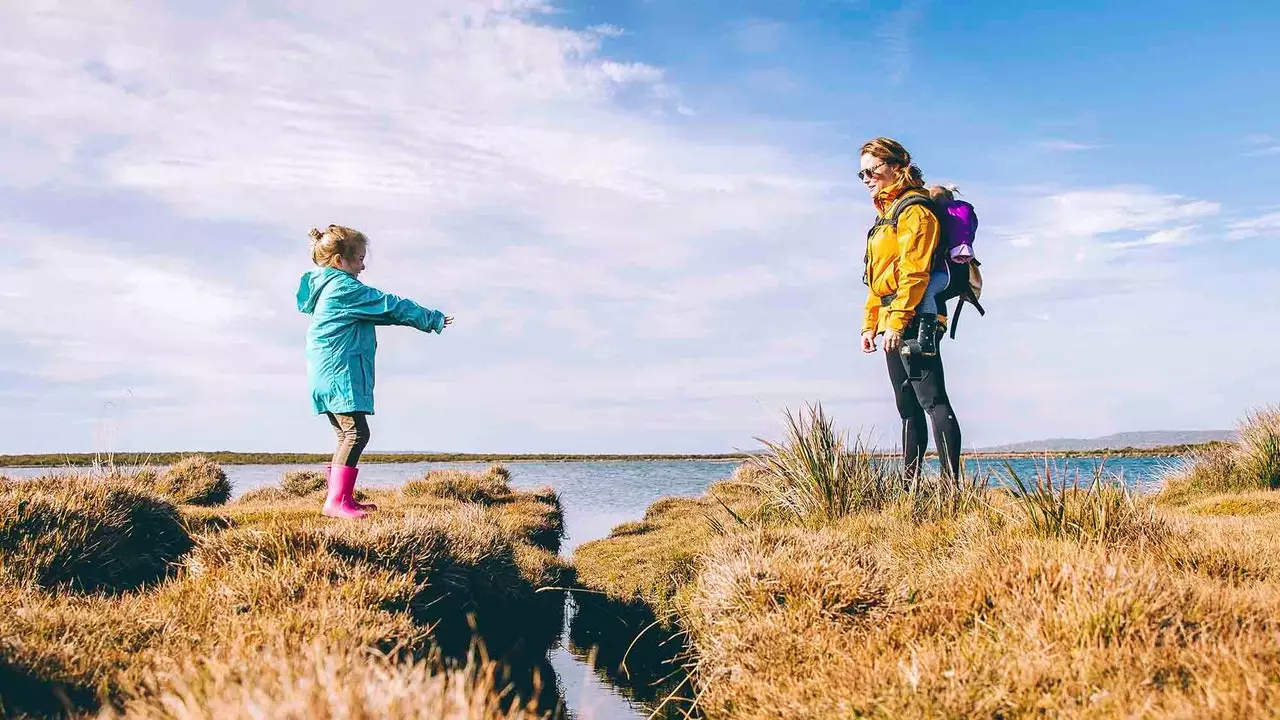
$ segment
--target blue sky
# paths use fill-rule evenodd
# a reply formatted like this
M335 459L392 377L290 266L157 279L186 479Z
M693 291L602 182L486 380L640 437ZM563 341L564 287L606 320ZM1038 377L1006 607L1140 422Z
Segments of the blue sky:
M860 143L879 134L903 140L931 180L955 182L978 208L988 316L966 315L956 342L945 345L949 385L969 446L1130 430L1227 428L1252 408L1280 401L1280 344L1269 320L1280 282L1280 95L1273 82L1280 11L1258 3L1074 3L1042 8L1025 3L444 0L371 3L319 0L313 3L13 3L0 9L0 399L0 453L156 449L324 450L331 442L327 424L309 414L301 344L307 321L291 307L298 276L307 268L306 230L333 222L359 227L372 237L366 282L458 316L444 336L381 330L374 450L673 452L745 449L778 432L782 409L820 399L843 427L891 444L898 426L882 359L857 352L862 242L873 211L854 175Z

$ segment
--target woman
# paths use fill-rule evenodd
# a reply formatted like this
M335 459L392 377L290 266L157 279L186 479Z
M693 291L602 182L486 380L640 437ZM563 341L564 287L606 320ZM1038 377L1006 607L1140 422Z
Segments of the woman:
M868 236L865 279L869 289L861 338L863 353L876 352L876 337L882 334L888 372L903 425L902 436L904 471L909 478L917 475L928 444L927 415L931 421L944 475L959 478L961 431L947 395L941 356L937 351L945 309L939 306L937 315L916 312L929 290L940 237L940 223L929 207L912 198L926 197L923 174L900 143L888 138L876 138L861 148L859 177L868 188L878 212L878 219Z

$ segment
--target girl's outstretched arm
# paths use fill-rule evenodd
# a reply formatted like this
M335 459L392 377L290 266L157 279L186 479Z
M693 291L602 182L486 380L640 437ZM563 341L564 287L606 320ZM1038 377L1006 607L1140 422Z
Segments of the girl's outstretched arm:
M425 332L440 333L447 324L445 314L426 308L408 299L378 290L351 278L338 289L338 296L334 298L345 314L380 325L401 325L413 327Z

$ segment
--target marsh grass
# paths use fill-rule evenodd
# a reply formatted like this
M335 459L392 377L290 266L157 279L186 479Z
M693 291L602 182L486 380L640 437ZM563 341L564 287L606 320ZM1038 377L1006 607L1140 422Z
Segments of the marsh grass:
M5 582L73 592L122 592L158 582L168 576L179 558L194 545L175 507L161 498L113 480L95 480L69 475L54 475L27 482L0 485L0 578Z
M1251 468L1228 484L1203 487L1183 505L1156 504L1098 468L1092 475L1067 476L1048 463L1032 477L970 478L949 488L938 475L908 483L886 470L872 483L848 456L861 448L843 444L819 409L789 417L789 437L700 498L666 498L653 504L642 520L618 526L607 539L584 545L573 555L581 583L620 614L645 608L688 641L694 684L685 694L709 718L1092 717L1280 717L1280 502L1264 486L1272 429L1255 416L1246 421L1260 431L1227 454L1230 469Z
M846 434L836 432L832 420L818 404L808 406L801 414L785 411L785 439L780 442L758 439L766 452L748 460L747 465L753 470L740 479L761 495L766 503L779 512L799 522L815 525L829 524L859 510L877 508L884 502L893 481L893 474L884 462L870 453L858 437L850 447Z
M299 649L271 649L244 665L232 656L215 662L187 660L171 672L150 675L127 698L124 711L109 710L101 715L101 720L227 720L261 718L288 720L372 720L379 717L412 720L532 720L543 717L531 703L509 702L506 689L495 680L502 673L498 663L474 657L463 666L447 666L434 662L397 660L344 647L328 647L322 642Z
M449 469L428 471L422 479L409 482L401 490L406 497L417 497L430 496L450 498L464 502L479 503L496 503L507 499L512 492L509 483L510 473L504 466L494 465L481 474Z
M1104 465L1100 464L1082 485L1080 471L1065 472L1047 460L1036 471L1032 478L1025 479L1006 462L1006 472L1013 488L1012 497L1034 534L1047 538L1069 538L1079 540L1097 540L1112 543L1127 541L1157 540L1161 534L1161 527L1154 514L1154 505L1149 498L1141 498L1126 486L1121 476L1107 476Z
M1184 505L1204 496L1218 494L1280 489L1280 408L1270 407L1251 412L1239 425L1237 431L1238 442L1234 444L1222 444L1200 450L1173 464L1165 472L1156 502L1168 506Z
M328 480L324 472L311 469L297 469L284 472L281 479L280 489L292 496L303 497L326 490Z
M417 717L484 718L531 717L520 702L513 705L507 680L481 676L498 666L487 661L464 664L477 631L494 663L512 653L543 652L563 626L563 598L538 589L571 584L570 570L548 547L547 532L563 531L555 494L508 491L502 508L432 496L409 500L398 491L376 491L380 511L358 523L321 517L310 498L297 498L276 487L279 497L212 507L176 506L151 494L87 475L0 485L3 566L0 588L0 716L58 714L66 703L77 713L101 712L126 717L380 717L391 711ZM184 543L157 543L155 508ZM423 704L410 712L413 689ZM94 587L114 592L79 592Z
M903 508L914 520L921 521L956 515L979 505L990 483L989 476L963 473L958 477L936 472L920 472L913 476L906 476L900 467L878 454L858 436L851 443L845 434L836 431L832 420L817 403L799 414L786 410L786 437L780 442L761 440L765 452L748 460L744 467L750 470L736 480L752 488L779 514L811 527L829 525L857 512L877 512L890 507Z
M1260 489L1280 489L1280 408L1270 407L1252 413L1240 426L1238 432L1239 455L1237 459L1237 470L1240 475L1255 483Z
M232 487L220 465L206 456L196 455L181 459L168 468L159 478L156 487L157 492L171 499L174 503L206 506L224 505L230 498Z

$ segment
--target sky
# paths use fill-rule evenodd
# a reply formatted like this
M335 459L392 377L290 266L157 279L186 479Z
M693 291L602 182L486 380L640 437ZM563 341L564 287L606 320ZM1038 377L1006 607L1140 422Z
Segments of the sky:
M902 141L931 182L955 183L977 210L986 317L966 311L954 341L944 342L948 387L969 448L1047 437L1089 437L1130 430L1228 429L1251 410L1280 401L1280 338L1273 318L1280 283L1280 87L1270 79L1279 60L1280 6L1255 2L1067 3L816 0L633 0L199 1L28 0L0 5L0 453L159 450L324 451L334 442L327 422L311 413L303 346L308 319L293 306L299 276L310 268L307 230L332 223L357 227L371 238L364 282L457 317L441 336L381 328L372 451L679 453L750 450L781 431L783 411L820 401L842 430L890 446L899 430L883 356L860 353L862 251L874 208L856 176L860 144L882 134Z

